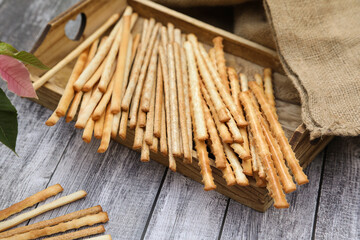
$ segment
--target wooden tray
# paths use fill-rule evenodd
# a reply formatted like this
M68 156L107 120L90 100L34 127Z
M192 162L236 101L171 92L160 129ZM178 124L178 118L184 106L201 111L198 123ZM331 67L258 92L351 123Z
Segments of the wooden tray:
M227 63L238 71L246 72L251 80L255 72L262 72L263 67L271 67L274 71L274 85L279 119L286 133L295 152L303 167L307 166L312 160L327 144L332 138L325 137L315 142L310 142L308 133L301 121L301 111L298 94L290 82L284 75L276 52L260 45L177 12L149 1L131 0L127 2L123 0L84 0L49 22L40 38L36 43L32 51L35 55L47 65L52 67L64 57L102 24L115 12L122 12L128 4L132 6L134 10L139 13L140 17L134 28L133 32L139 32L144 18L153 17L164 24L171 22L185 33L195 33L200 41L210 45L213 38L220 35L224 38L224 43ZM272 200L267 193L266 188L257 188L254 181L251 177L249 187L234 186L228 187L222 177L222 173L212 165L212 169L217 191L239 202L259 211L266 211L272 204ZM37 91L40 100L34 100L47 108L54 110L56 107L75 62L71 62L46 84ZM83 16L83 38L78 41L69 40L65 33L65 26L67 22L76 18L79 13ZM193 163L189 165L183 163L182 159L177 159L177 171L199 182L202 180L195 152L193 152ZM131 149L133 143L134 131L128 128L127 137L125 141L119 138L115 140ZM151 153L151 159L168 166L168 159L159 153ZM41 76L44 72L40 70L31 68L30 71L37 76Z

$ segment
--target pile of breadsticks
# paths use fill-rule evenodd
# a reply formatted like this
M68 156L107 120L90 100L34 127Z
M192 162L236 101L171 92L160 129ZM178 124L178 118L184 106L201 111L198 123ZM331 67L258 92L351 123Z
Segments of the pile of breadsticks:
M221 36L213 39L214 47L208 52L193 34L184 35L169 22L166 27L152 19L144 19L142 33L133 36L131 30L137 19L137 15L128 7L109 35L95 40L90 47L84 50L79 56L58 106L46 124L52 127L61 117L66 115L66 121L71 121L78 111L75 127L84 129L83 138L84 142L90 142L92 136L102 139L98 152L106 152L111 137L126 138L127 126L135 130L134 149L141 149L141 161L149 161L150 151L161 153L168 156L170 169L176 171L175 157L182 158L185 163L191 163L194 143L206 191L215 189L207 145L215 158L215 166L221 170L226 181L229 186L236 184L243 186L250 185L246 176L254 176L257 186L266 186L275 201L275 207L281 208L288 207L284 192L288 193L295 190L296 186L289 172L288 166L299 185L309 182L285 136L277 117L271 79L271 69L264 69L264 82L260 74L255 75L256 81L248 82L245 74L240 74L240 80L235 69L226 66Z
M88 194L82 190L59 198L49 203L38 206L34 209L18 215L8 220L2 221L11 216L37 204L63 191L63 189L60 184L56 184L45 189L27 198L20 202L16 203L9 207L0 211L0 239L9 240L20 240L37 239L43 237L61 233L72 230L101 223L105 223L109 220L106 212L103 212L100 205L74 212L48 220L41 221L36 223L24 226L13 228L15 226L41 214L60 207L83 198ZM104 233L105 229L103 225L99 225L94 227L84 228L84 229L42 239L53 240L66 240L82 238L88 236ZM88 238L94 240L111 240L111 235L102 235L97 237Z

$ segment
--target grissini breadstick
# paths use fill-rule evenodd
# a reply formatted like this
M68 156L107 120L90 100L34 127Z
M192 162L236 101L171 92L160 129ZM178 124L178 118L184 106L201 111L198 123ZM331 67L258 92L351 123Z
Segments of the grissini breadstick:
M162 46L159 46L159 58L161 65L163 79L164 83L165 103L166 124L167 146L169 161L169 167L172 171L176 171L176 163L172 150L172 144L171 127L170 104L169 79L168 81L169 74L168 76L167 60L165 52ZM162 131L162 136L164 133L162 129Z
M135 133L133 145L133 149L140 149L142 147L143 143L144 134L144 130L143 128L139 126L139 121L138 121L135 129ZM147 113L142 112L140 108L139 107L138 112L139 116L141 114L147 115L145 114ZM146 115L145 117L146 120Z
M166 26L162 26L160 30L161 38L161 44L164 50L165 51L166 51L168 42L168 37L167 30Z
M70 77L68 81L63 94L61 98L55 111L58 116L60 117L65 116L65 114L72 100L75 93L73 87L73 85L76 80L79 76L83 70L86 63L87 58L89 50L88 48L83 51L77 60Z
M84 226L90 226L99 223L104 223L108 221L108 216L106 212L102 212L95 214L82 217L83 218L76 219L70 220L72 221L65 222L52 226L41 229L38 229L27 232L7 238L4 239L8 240L19 240L36 239L41 237L63 232L73 229L77 229Z
M111 138L116 138L116 137L118 133L120 123L121 115L122 112L120 112L118 113L114 115L113 114L113 119L111 131Z
M156 89L156 93L154 119L154 136L158 137L159 139L161 136L162 113L163 103L163 82L161 64L159 59L158 63L157 72Z
M133 62L133 58L134 58L139 46L140 40L141 35L138 32L133 39L131 51L131 63Z
M144 62L145 56L145 54L150 52L151 54L152 48L152 41L155 41L155 39L157 31L157 27L158 25L154 27L155 21L154 19L150 19L148 29L144 38L144 42L140 42L140 48L137 53L132 69L127 89L123 98L121 106L121 109L125 111L125 110L129 110L130 103L134 93L136 87L140 78L141 73L143 73L143 78L145 78L146 68L147 70L147 65L145 61Z
M189 33L188 38L191 43L193 52L195 54L198 68L203 80L205 86L209 94L217 112L217 114L221 122L225 122L229 121L230 117L226 111L226 107L222 100L210 74L206 64L200 53L198 45L197 39L194 34L190 34ZM190 77L190 82L192 81Z
M274 206L277 208L287 208L289 205L282 190L281 184L273 164L267 143L263 134L258 116L260 115L260 113L253 104L249 95L251 93L248 91L240 93L240 98L241 102L244 107L246 114L247 118L249 121L250 129L254 139L257 153L261 159L266 174L267 186L269 190L270 195L274 200Z
M102 211L102 209L100 205L98 205L93 207L81 210L57 217L52 219L46 220L32 224L29 225L16 228L3 232L0 233L0 238L3 238L30 231L32 230L44 228L50 226L56 225L62 222L66 222L75 219L80 218L84 216L98 213Z
M45 83L60 70L78 56L86 49L97 39L111 26L119 19L120 15L116 13L111 16L107 21L82 43L74 50L70 53L62 60L58 63L50 70L43 75L40 79L33 84L35 90L39 89Z
M155 97L155 85L154 83L152 91L150 108L148 114L147 112L146 127L144 139L146 144L151 146L153 143L154 136L153 132L154 126L154 115Z
M206 51L202 45L203 44L198 44L199 52L200 50L201 54L205 61L211 74L211 76L216 86L216 87L219 91L220 95L234 119L239 127L242 127L247 126L247 123L243 117L239 112L230 94L227 90L222 83L222 81L218 73L214 68L210 59Z
M70 240L82 238L84 237L98 234L106 232L105 231L105 229L103 225L98 225L100 226L92 227L88 228L73 232L52 237L43 239L44 240Z
M92 119L95 120L95 121L100 119L100 118L103 114L104 113L109 102L111 103L112 96L113 90L115 83L116 78L115 74L113 75L108 87L107 87L106 91L103 95L101 99L94 110L94 111L92 114Z
M162 117L161 118L161 126L160 143L160 151L163 155L167 156L168 155L167 144L167 136L166 138L167 130L166 124L165 107L163 103L162 105L162 109L161 113Z
M82 138L84 142L88 143L92 142L91 141L92 136L95 123L93 119L91 117L86 124L86 125L83 132Z
M144 19L143 24L142 32L141 37L141 41L143 44L146 40L146 37L148 33L149 29L149 19ZM153 22L152 24L156 23L155 22L155 21L155 20L151 22ZM150 36L149 34L148 36Z
M236 155L227 143L223 143L223 148L224 146L225 153L235 174L236 182L238 185L243 186L248 186L249 184L249 182L245 175Z
M263 88L263 82L262 78L260 74L256 73L255 75L254 73L254 78L257 84L262 88Z
M218 119L217 113L213 105L209 95L205 87L201 81L200 87L201 85L201 90L205 100L210 109L213 118L217 128L222 141L222 142L227 143L232 143L234 142L230 133L225 123L220 122L219 117Z
M153 140L153 142L151 146L148 147L150 147L150 151L151 151L155 153L159 152L158 151L158 147L159 139L156 137L154 137Z
M235 143L243 143L244 141L241 133L235 121L228 110L227 110L229 117L230 115L230 120L226 123L228 126L230 133L231 131L232 137Z
M176 156L180 157L181 155L180 141L179 124L179 114L177 94L176 78L175 59L173 45L170 43L168 43L167 48L167 55L168 67L169 79L168 77L169 85L169 93L171 123L171 131L172 149L173 155Z
M248 91L248 80L246 75L242 73L240 73L239 76L240 77L241 91L246 92L244 91Z
M231 146L231 147L238 155L243 161L251 158L250 153L246 152L245 150L240 144L236 143L233 143L229 145Z
M223 178L224 178L227 184L227 186L232 186L236 184L236 179L234 175L234 173L229 163L226 160L226 166L225 168L221 170L223 174Z
M185 50L182 46L180 50L181 58L181 66L182 70L183 86L184 98L186 109L185 107L186 119L186 123L188 135L189 147L190 151L190 155L192 155L193 147L192 126L190 110L190 102L188 77L187 66L186 55Z
M111 235L107 234L108 235L103 235L95 237L84 239L87 240L112 240Z
M255 144L253 140L252 134L249 131L249 136L250 148L251 157L252 165L253 172L258 172L259 170L258 161L258 157L256 153L255 146Z
M141 150L141 155L140 159L142 162L146 162L150 161L150 149L149 145L145 142L145 139L143 139L143 142Z
M53 126L58 122L60 118L56 113L55 110L50 117L49 117L45 123L47 126Z
M172 23L168 23L167 26L169 41L169 43L172 43L174 40L174 25Z
M181 32L181 30L177 28L175 28L174 31L174 42L175 42L180 46L182 45Z
M223 48L223 43L222 45L223 38L219 36L213 39L214 48L216 61L217 71L218 71L223 84L229 94L230 92L230 91L227 73L226 66L225 58Z
M114 75L115 75L114 87L112 92L111 105L111 114L115 114L119 113L121 109L120 105L121 105L122 98L121 94L122 92L122 88L124 80L124 76L126 64L127 55L128 53L127 48L129 48L130 30L130 16L125 16L124 19L124 26L122 34L121 42L118 54L118 61L116 71Z
M192 158L191 154L191 150L189 144L187 125L186 114L186 110L184 91L183 83L182 66L180 54L180 47L178 43L177 42L173 42L173 48L175 60L176 78L176 82L178 97L178 103L179 117L181 132L181 136L182 146L184 161L190 163ZM175 29L175 36L177 36L178 40L181 41L181 33L177 33L181 30Z
M267 185L267 183L265 179L260 178L257 172L254 172L254 177L256 181L256 186L259 187L266 187Z
M264 92L267 98L269 104L275 109L275 99L273 90L272 79L271 74L272 76L272 72L270 68L265 68L264 71Z
M97 151L99 153L104 153L108 148L111 136L111 131L112 127L113 117L114 116L111 112L111 107L109 103L108 105L105 113L105 117L103 126L103 130L102 134L101 143Z
M122 111L120 124L119 129L119 135L123 140L126 139L127 126L128 118L128 113L130 112L126 111Z
M99 119L96 122L95 120L94 127L94 137L98 139L101 139L102 137L103 130L105 117L105 112L103 112Z
M88 194L84 191L82 190L71 194L57 199L49 203L40 206L35 209L19 215L11 219L6 221L0 222L0 232L6 230L34 217L35 217L43 213L54 209L80 199L86 196Z
M136 117L137 110L140 104L140 100L143 89L144 80L145 80L148 67L150 60L152 55L157 55L158 48L159 44L159 39L157 39L158 30L160 25L161 24L156 24L149 43L149 48L147 52L146 53L144 60L143 65L141 68L140 74L136 87L134 94L132 98L130 113L130 126L135 126L136 124L137 115ZM129 85L122 101L122 105L126 100L126 94L128 93ZM129 84L131 83L130 81ZM127 109L122 109L125 110Z
M218 71L216 59L215 49L213 48L212 47L209 51L209 56L211 60L214 67L215 67L216 71Z
M17 203L16 203L9 207L0 211L0 221L5 219L14 214L20 212L25 209L45 200L50 197L54 196L63 191L63 187L59 184L55 184L27 198Z
M271 105L267 101L263 92L258 85L254 82L249 82L249 86L254 93L261 106L263 112L265 116L269 123L271 132L277 140L287 162L287 163L293 174L297 183L300 185L310 182L307 177L295 156L295 154L292 149L277 118L277 116L272 109Z
M194 116L195 120L193 121L193 125L197 132L196 136L201 140L207 140L208 136L205 119L204 115L203 106L201 100L200 80L198 75L198 71L192 46L190 42L184 42L184 48L185 48L188 66L189 78L190 102L190 108L194 109Z
M104 45L100 47L95 56L90 63L84 70L74 84L74 88L76 91L80 91L85 84L98 68L105 57L108 53L113 43L118 31L119 31L123 23L123 18L121 18L112 30L109 36L104 43ZM132 8L127 8L124 13L123 15L125 16L132 12ZM106 62L105 65L106 67Z
M226 168L226 162L227 162L221 142L220 138L216 129L215 124L207 105L206 104L204 100L203 99L203 104L204 114L206 119L207 127L210 136L211 144L211 148L213 153L215 157L215 164L218 169L222 169Z

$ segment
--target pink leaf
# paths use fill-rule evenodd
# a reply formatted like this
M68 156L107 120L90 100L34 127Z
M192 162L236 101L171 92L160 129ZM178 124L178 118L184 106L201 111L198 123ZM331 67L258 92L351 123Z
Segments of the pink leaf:
M38 98L31 82L30 77L28 70L23 63L11 57L4 55L0 55L0 74L3 79L8 82L8 89L21 97Z

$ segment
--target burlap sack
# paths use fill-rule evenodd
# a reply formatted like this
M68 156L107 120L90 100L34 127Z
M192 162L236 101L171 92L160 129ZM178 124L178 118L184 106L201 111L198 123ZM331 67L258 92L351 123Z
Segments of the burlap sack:
M288 76L292 80L300 94L302 105L302 118L307 127L311 132L311 137L315 138L327 135L356 136L360 134L360 4L359 0L328 1L324 0L289 0L285 1L279 0L267 0L264 4L268 18L271 24L279 55L284 68Z

